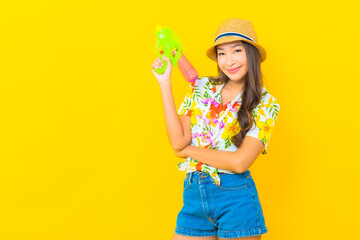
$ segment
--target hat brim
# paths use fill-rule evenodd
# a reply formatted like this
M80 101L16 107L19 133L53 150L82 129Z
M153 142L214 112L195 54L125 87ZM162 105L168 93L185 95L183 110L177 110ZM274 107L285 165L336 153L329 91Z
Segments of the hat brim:
M215 42L213 46L212 46L206 51L206 55L212 60L216 62L217 62L217 59L215 49L216 46L223 43L238 41L240 40L248 43L252 45L258 49L260 56L260 61L263 62L266 58L267 57L266 50L260 45L247 39L235 36L227 36L219 39Z

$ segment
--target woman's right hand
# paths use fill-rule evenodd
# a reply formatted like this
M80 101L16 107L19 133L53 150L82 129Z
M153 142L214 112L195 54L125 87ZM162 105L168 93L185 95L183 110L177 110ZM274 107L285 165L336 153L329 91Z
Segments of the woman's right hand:
M158 80L159 84L168 83L170 84L171 82L171 78L172 66L171 62L169 58L162 55L163 59L167 62L167 66L165 71L163 74L159 74L153 69L156 68L160 68L164 65L163 64L162 60L158 57L156 57L156 58L151 66L152 66L152 71L157 80Z

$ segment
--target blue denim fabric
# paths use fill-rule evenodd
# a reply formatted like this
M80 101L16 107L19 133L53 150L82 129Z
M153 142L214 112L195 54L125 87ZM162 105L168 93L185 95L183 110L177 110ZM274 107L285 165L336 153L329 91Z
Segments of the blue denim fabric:
M217 186L209 174L202 172L192 172L187 174L184 180L183 199L184 204L177 218L175 233L188 236L217 236L220 238L237 238L255 236L263 234L267 232L264 216L256 187L249 170L242 173L232 174L220 173L221 185Z

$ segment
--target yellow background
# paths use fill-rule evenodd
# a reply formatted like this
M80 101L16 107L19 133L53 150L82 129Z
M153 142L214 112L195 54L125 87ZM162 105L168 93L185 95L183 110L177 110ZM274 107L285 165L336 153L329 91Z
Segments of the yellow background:
M174 156L167 139L159 86L151 71L151 64L156 56L154 31L157 24L172 28L180 38L185 54L202 76L216 74L216 64L205 57L205 51L213 40L215 29L221 21L229 17L237 17L253 21L260 42L267 49L268 59L261 65L268 91L279 100L281 107L269 146L269 153L259 157L250 169L257 185L268 231L262 239L274 240L289 239L356 239L359 220L359 126L359 1L344 0L339 2L317 1L223 1L211 3L207 1L160 1L152 2L99 0L95 1L1 1L0 6L0 123L0 239L42 240L53 239L170 239L174 230L177 213L182 205L182 183L185 174L177 170L177 164L181 159ZM189 85L175 67L172 75L175 103L178 108Z

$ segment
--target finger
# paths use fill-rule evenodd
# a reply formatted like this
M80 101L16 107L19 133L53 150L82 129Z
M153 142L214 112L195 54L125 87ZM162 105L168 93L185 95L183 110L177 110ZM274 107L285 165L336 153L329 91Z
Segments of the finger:
M159 69L158 68L156 65L152 64L152 68L155 72L155 69Z
M154 65L153 67L153 64L151 69L153 73L155 76L159 74L155 71Z
M156 59L156 62L161 63L164 61L160 58L158 56Z
M167 62L169 62L170 59L167 57L163 55L162 58Z
M161 59L157 57L154 61L154 63L158 63L162 60Z
M159 60L155 62L159 65L163 65L163 61L159 59Z
M172 64L170 58L163 56L163 58L167 64L172 66Z
M160 69L161 67L163 67L158 64L154 64L154 68L159 69Z
M159 68L164 64L160 61L157 61L153 63L155 67L156 66L158 68Z

